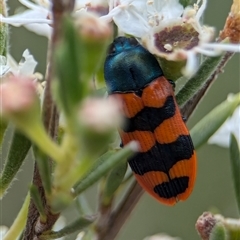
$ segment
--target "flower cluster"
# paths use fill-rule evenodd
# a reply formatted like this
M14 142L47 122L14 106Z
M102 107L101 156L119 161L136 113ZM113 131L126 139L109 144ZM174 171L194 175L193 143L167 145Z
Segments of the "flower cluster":
M177 61L188 60L183 73L186 76L190 76L194 74L197 68L198 62L196 56L199 53L209 56L214 56L218 55L223 51L227 51L240 52L240 44L229 44L209 43L213 40L214 34L214 28L206 26L201 24L201 19L207 4L207 0L198 1L195 5L184 8L177 0L169 0L157 1L151 0L147 1L143 0L134 1L126 0L117 1L111 6L109 14L102 17L108 21L112 19L120 29L120 31L139 38L149 51L159 57L172 61Z
M178 0L164 0L160 1L154 0L110 0L108 4L106 0L87 0L83 1L77 0L75 6L75 14L79 14L83 11L92 11L99 13L100 19L109 22L113 20L118 27L120 34L128 34L138 38L149 51L159 57L172 61L187 61L186 65L182 72L186 76L190 76L194 74L197 68L198 63L196 55L199 53L209 56L214 56L218 55L223 51L227 51L240 52L240 44L230 44L210 43L214 37L214 28L206 26L201 23L201 18L207 5L207 0L198 0L196 4L185 8L180 4ZM24 5L30 9L21 13L6 18L1 16L2 21L17 27L23 25L28 29L40 35L43 35L49 38L51 34L51 13L50 9L51 5L49 0L40 1L36 0L36 4L26 0L18 0ZM109 9L107 12L107 3Z

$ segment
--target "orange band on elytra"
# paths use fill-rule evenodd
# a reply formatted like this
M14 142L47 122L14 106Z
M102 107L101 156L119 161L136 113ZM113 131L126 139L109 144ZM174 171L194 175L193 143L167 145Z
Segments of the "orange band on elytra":
M126 93L122 94L116 93L110 96L117 99L122 103L122 109L124 116L128 117L126 118L131 118L133 117L144 108L144 106L141 98L138 96L132 93Z
M119 130L120 135L123 143L123 145L125 145L131 141L135 140L136 142L137 140L140 146L140 152L146 152L152 148L155 145L156 141L153 133L152 132L144 131L136 131L127 133L122 131L123 130Z
M180 113L176 113L174 116L162 122L154 131L155 137L158 142L162 144L171 143L175 141L181 135L189 135L189 132L183 121L181 116Z
M166 99L167 96L171 96L174 95L173 89L171 85L166 78L162 76L163 77L160 77L144 89L142 95L142 100L144 104L144 106L150 107L154 107L159 108L164 106Z

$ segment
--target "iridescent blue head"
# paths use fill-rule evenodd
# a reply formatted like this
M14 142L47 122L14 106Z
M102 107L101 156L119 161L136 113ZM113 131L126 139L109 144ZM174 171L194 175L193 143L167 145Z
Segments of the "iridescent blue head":
M127 92L136 91L141 89L152 81L158 77L163 75L162 69L160 67L155 57L148 51L139 44L135 38L117 37L111 45L110 44L108 55L105 62L104 71L105 79L108 89L108 93L119 92Z

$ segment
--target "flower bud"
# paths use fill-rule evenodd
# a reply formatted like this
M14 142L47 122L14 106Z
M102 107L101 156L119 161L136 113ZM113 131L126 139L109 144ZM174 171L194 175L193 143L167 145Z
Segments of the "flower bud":
M101 65L102 62L105 55L106 50L109 43L112 32L109 24L103 20L91 13L83 13L79 14L76 20L76 25L78 33L80 39L79 46L79 52L81 60L80 62L82 70L82 72L84 75L83 77L87 79L93 76L97 71Z
M1 84L0 92L1 104L0 114L4 117L19 123L23 120L28 121L38 112L37 116L40 114L39 101L36 91L36 87L34 82L30 78L21 76L10 76L8 80ZM24 122L20 123L24 124Z
M54 143L45 130L41 117L40 104L39 98L37 94L36 85L29 77L19 76L10 76L0 87L0 95L1 103L0 116L14 123L17 129L24 133L27 137L39 147L39 149L56 161L62 161L62 156L61 149Z
M198 219L195 226L202 240L209 240L209 235L210 237L211 232L215 225L217 221L214 216L214 215L208 212L204 212Z
M120 105L116 100L112 99L100 99L94 98L92 99L87 99L83 104L81 109L79 113L81 141L83 145L83 150L84 150L90 153L98 152L108 146L108 144L116 129L121 125L123 120L120 111Z
M231 11L228 17L225 25L223 30L220 35L220 37L223 41L225 38L229 38L231 43L240 43L240 4L239 0L233 0L233 5L232 3Z

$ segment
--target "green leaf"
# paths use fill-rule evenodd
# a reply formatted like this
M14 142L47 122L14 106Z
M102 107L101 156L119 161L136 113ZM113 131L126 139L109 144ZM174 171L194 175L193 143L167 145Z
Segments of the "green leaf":
M31 141L15 129L14 128L13 136L11 142L11 144L8 150L7 157L4 166L3 170L0 177L0 198L2 197L7 189L10 185L16 174L20 168L31 146Z
M74 186L74 194L77 195L79 194L91 186L106 174L110 170L115 166L116 166L122 161L126 160L126 158L130 157L136 150L137 152L137 147L135 143L133 142L124 147L124 148L116 152L117 151L109 151L100 157L95 163L91 170Z
M207 142L207 141L218 129L226 120L229 116L231 116L235 109L240 103L240 94L237 94L232 97L229 97L227 100L220 104L216 107L202 119L191 129L190 134L192 138L193 142L194 145L196 149L200 147L202 145Z
M101 196L102 200L102 202L105 206L108 205L109 205L114 194L122 182L126 172L127 168L127 162L123 162L118 166L114 167L108 176L104 185L103 186L103 191Z
M89 205L88 199L86 197L84 193L80 195L79 195L76 200L75 203L76 203L76 207L78 211L80 214L81 215L92 215L93 213L93 212L90 206Z
M0 22L0 55L5 56L7 56L8 48L8 25L6 23ZM7 8L6 1L2 0L0 4L0 14L1 14L6 17L7 15Z
M40 216L40 220L42 223L46 223L47 218L45 210L43 205L42 200L38 191L38 188L34 185L32 184L29 189L31 198L38 211Z
M102 63L99 68L99 69L96 73L95 78L95 82L97 89L102 88L106 88L105 80L104 75L104 63Z
M215 70L217 68L223 57L224 56L219 56L217 57L210 57L206 58L204 62L203 62L195 75L191 78L188 81L184 86L178 93L176 97L178 104L182 110L188 106L189 105L187 105L194 96L200 91L211 75Z
M72 223L60 230L61 231L56 232L52 231L48 232L44 232L40 237L39 236L40 240L56 239L61 237L66 236L76 231L79 231L87 227L93 223L96 218L97 217L81 217Z
M180 3L184 8L192 4L193 1L191 0L181 0L179 1Z
M57 47L57 49L55 52L55 60L56 72L58 79L59 77L59 82L55 82L55 88L57 96L58 103L60 103L60 106L64 111L67 115L71 114L85 94L86 94L85 89L87 87L80 83L80 70L79 66L80 62L79 49L78 51L79 38L73 23L73 19L69 16L68 16L63 19L62 25L63 39Z
M232 172L233 179L235 191L236 199L239 212L240 215L240 148L236 138L233 134L231 134L230 143L230 156Z
M1 117L0 122L0 144L1 146L4 136L4 135L8 125L7 122L5 122Z
M20 236L23 231L26 224L27 219L28 211L30 200L30 194L28 194L25 199L20 211L19 212L13 223L10 227L8 231L4 236L4 240L8 240L19 239L18 237Z
M33 149L34 154L36 161L38 165L38 167L41 177L44 188L46 195L50 195L51 193L52 188L51 177L50 161L48 156L43 153L38 147L34 146Z

